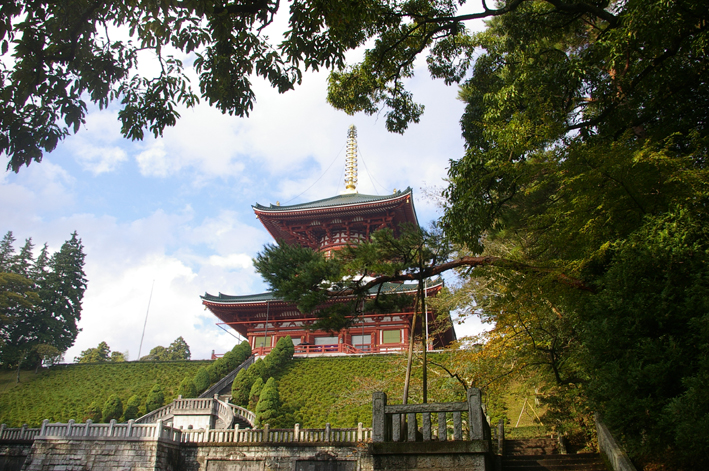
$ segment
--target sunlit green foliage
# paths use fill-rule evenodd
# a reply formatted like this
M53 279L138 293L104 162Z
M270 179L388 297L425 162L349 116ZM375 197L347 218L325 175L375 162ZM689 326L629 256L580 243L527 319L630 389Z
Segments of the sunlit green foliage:
M281 402L275 380L271 376L261 390L255 412L256 418L255 427L261 427L266 424L275 425L274 419L280 415Z
M151 389L147 396L146 401L145 408L146 414L161 407L165 404L165 396L162 388L160 384L156 383Z
M179 386L178 390L178 394L184 398L192 398L197 397L197 391L194 384L192 379L190 376L186 376L182 381Z
M191 361L187 362L152 363L138 362L107 363L101 364L55 366L47 370L41 370L31 382L21 383L5 390L0 396L0 422L15 427L26 423L32 426L38 426L44 418L54 422L66 422L70 419L81 422L86 416L86 410L91 403L98 404L98 418L90 416L93 421L101 422L101 407L111 394L116 394L124 402L135 395L139 400L140 408L139 415L145 414L145 402L150 390L156 382L162 385L166 401L170 401L176 397L180 381L187 375L192 375L200 368L211 363L206 361Z
M123 413L123 404L120 398L116 394L112 394L107 400L104 405L102 409L102 418L103 422L109 422L112 420L118 420L122 417Z
M138 418L140 415L139 407L141 402L139 396L134 394L130 397L126 403L126 406L124 410L124 420L126 421Z

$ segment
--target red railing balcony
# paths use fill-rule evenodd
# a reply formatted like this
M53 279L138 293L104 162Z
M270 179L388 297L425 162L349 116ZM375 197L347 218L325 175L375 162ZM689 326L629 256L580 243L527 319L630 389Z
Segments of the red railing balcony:
M397 353L406 350L408 344L389 344L370 346L372 345L359 345L355 346L344 343L337 344L315 345L298 345L294 347L294 355L329 354L359 354L382 353ZM252 350L255 355L259 356L263 356L269 353L273 347L257 347Z

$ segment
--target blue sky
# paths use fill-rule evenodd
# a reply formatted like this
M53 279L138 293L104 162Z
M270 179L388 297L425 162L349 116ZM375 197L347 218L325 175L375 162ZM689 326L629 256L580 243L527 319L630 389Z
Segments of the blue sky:
M0 176L0 232L14 231L17 249L30 236L38 247L45 242L56 251L75 229L85 245L87 285L78 341L66 354L67 361L102 341L136 359L153 279L155 283L141 356L157 345L167 345L179 336L185 337L195 359L208 358L212 350L223 352L233 346L235 339L215 326L216 319L202 307L199 296L204 293L248 294L266 290L250 261L270 238L250 209L254 202L292 204L334 196L342 190L346 135L350 123L357 126L360 155L358 191L377 195L412 186L419 220L425 226L440 215L435 201L425 197L423 190L442 190L449 160L464 155L459 123L464 105L457 100L457 89L429 79L421 66L408 86L426 110L419 124L412 125L402 137L385 131L384 117L349 116L326 105L326 73L307 73L302 86L281 96L263 83L256 82L257 103L249 119L226 116L204 104L184 111L176 127L168 129L162 138L134 142L121 138L116 107L90 110L85 126L37 164ZM477 331L480 324L470 320L458 335Z

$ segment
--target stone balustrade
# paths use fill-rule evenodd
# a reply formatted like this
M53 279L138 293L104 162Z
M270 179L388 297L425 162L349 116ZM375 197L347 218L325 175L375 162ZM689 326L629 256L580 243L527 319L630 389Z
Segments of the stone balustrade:
M239 429L238 426L230 430L214 429L182 430L181 443L256 443L260 444L269 443L351 443L371 441L372 429L363 427L360 422L357 428L331 428L328 423L324 429L301 429L298 423L291 429L272 429L267 425L262 429Z
M0 440L13 441L32 441L39 435L41 428L29 428L26 424L19 428L10 428L6 427L6 424L0 424Z
M67 423L51 423L45 419L39 432L34 438L77 438L81 437L95 439L113 438L127 440L135 439L140 440L145 439L152 440L163 439L176 442L180 442L180 430L165 424L160 420L153 424L140 424L131 420L126 423L118 423L114 420L106 424L96 424L89 420L84 423L75 423L72 419Z
M490 438L490 430L481 408L481 400L479 388L470 388L467 392L467 402L394 405L387 405L387 395L381 391L373 393L373 442L424 441L447 441L451 439L455 441L463 441L463 414L467 414L469 440L481 440ZM432 414L437 414L437 427L432 429ZM449 434L449 426L448 417L449 413L452 417L452 434ZM419 421L421 425L420 437L418 426Z

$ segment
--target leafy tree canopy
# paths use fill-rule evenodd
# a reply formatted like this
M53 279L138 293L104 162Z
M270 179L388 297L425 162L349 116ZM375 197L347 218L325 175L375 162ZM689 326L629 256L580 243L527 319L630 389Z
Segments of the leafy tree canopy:
M152 349L149 354L141 358L140 361L166 361L189 360L191 357L191 353L188 345L184 339L180 336L166 348L162 346L157 346Z
M101 341L97 347L88 349L81 352L79 356L73 360L77 363L92 363L115 362L121 362L126 361L123 353L115 351L112 352L106 341Z

